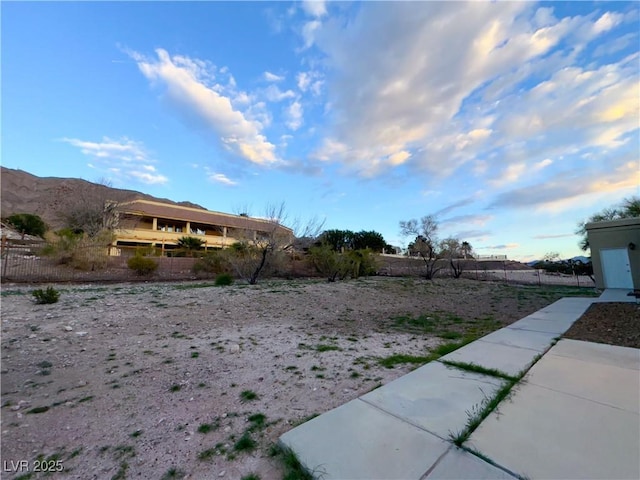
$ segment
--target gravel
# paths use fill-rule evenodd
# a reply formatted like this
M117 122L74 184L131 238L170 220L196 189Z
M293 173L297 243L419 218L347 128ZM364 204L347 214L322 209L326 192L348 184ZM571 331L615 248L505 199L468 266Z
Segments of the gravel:
M269 448L281 434L313 415L330 410L410 371L417 365L405 364L386 369L377 362L394 354L425 356L430 349L459 335L481 335L523 317L567 294L587 294L591 291L557 287L524 287L460 279L428 281L418 279L373 277L354 281L330 283L315 280L267 281L255 286L214 287L209 283L122 284L61 286L60 302L48 305L35 305L28 286L2 285L2 462L10 467L25 459L32 470L36 459L59 460L65 470L47 477L70 479L139 478L157 479L172 472L194 479L221 477L236 479L255 471L262 480L282 478L281 464L269 456ZM406 319L422 315L434 326L428 330L410 326ZM15 478L19 473L3 472L3 478Z

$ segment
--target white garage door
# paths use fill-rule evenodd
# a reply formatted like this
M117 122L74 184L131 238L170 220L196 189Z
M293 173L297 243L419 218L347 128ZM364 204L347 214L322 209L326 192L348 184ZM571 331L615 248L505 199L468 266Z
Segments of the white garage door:
M633 287L630 264L627 250L624 248L619 249L604 249L600 251L605 288L625 288L632 289Z

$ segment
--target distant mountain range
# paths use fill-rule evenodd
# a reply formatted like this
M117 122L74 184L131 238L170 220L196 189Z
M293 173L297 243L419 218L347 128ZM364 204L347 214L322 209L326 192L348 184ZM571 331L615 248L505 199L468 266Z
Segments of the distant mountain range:
M54 230L62 227L60 211L64 203L74 198L99 197L120 202L138 199L154 200L174 204L204 209L202 206L189 202L176 202L156 197L136 191L119 189L75 178L39 177L22 170L0 167L1 186L0 205L0 213L3 219L15 213L29 213L38 215Z
M589 257L583 256L576 256L569 259L561 260L562 261L566 261L570 260L574 262L588 263L591 261ZM526 263L528 264L526 265L533 266L543 260L534 260Z

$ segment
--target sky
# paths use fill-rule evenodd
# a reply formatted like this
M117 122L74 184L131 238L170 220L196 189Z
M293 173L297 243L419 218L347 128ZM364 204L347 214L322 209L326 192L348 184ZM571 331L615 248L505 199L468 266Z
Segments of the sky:
M640 193L640 4L636 2L182 2L1 2L2 165L39 175L109 181L114 187L132 189L176 201L190 201L215 211L261 216L268 206L285 202L289 221L317 217L327 228L379 231L392 245L405 246L414 239L400 235L399 221L435 214L441 238L454 236L471 243L478 255L503 254L525 262L555 251L565 259L580 254L576 224L594 213Z

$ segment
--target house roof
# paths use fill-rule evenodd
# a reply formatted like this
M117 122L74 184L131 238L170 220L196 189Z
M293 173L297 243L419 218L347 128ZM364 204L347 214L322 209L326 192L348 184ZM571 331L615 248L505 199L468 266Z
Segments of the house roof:
M274 227L274 223L267 220L228 214L201 209L146 200L139 199L131 202L126 202L119 205L119 212L173 220L187 221L211 225L215 225L243 229L261 231L266 231L270 230ZM291 229L282 225L278 225L277 228L293 233Z
M613 220L597 222L587 223L586 226L586 230L589 231L601 229L606 229L620 227L640 227L640 217L628 217L630 218L625 218Z

